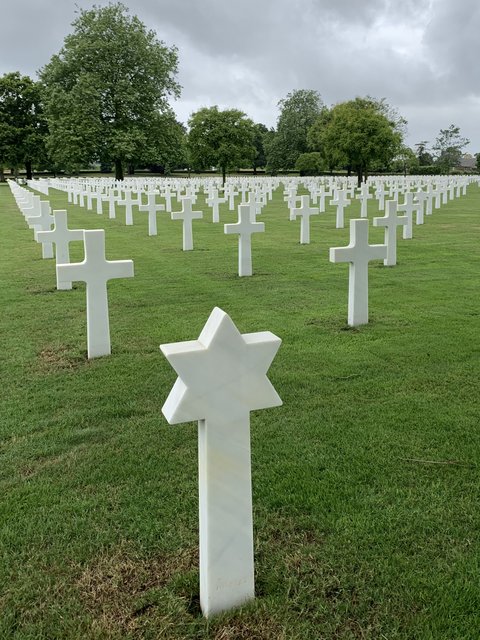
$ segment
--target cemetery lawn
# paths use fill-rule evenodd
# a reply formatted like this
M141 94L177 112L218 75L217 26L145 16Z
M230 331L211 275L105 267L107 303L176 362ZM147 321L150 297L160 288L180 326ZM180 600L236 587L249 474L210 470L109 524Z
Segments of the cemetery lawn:
M108 283L112 356L86 360L85 287L75 282L73 291L56 291L54 261L44 260L7 187L0 185L1 394L0 401L0 636L3 640L102 639L329 640L366 639L477 640L480 636L480 419L480 287L479 283L480 187L471 184L467 196L450 201L414 230L413 240L399 240L396 267L370 264L370 324L354 330L346 327L348 266L328 263L328 248L348 244L348 219L360 215L358 201L345 210L346 228L336 231L333 206L311 220L311 245L299 245L299 221L290 223L281 188L260 216L267 233L252 236L253 277L237 277L237 237L223 235L223 223L237 220L222 204L220 225L213 225L208 207L204 219L193 223L194 252L182 252L181 224L160 213L157 237L147 237L147 215L134 211L135 226L125 228L123 206L115 221L69 204L65 193L51 190L51 209L69 209L69 228L105 228L107 259L134 259L135 277ZM200 613L198 595L197 424L168 426L160 410L177 376L159 350L159 344L196 339L214 306L227 311L242 333L269 330L284 340L268 374L285 405L251 414L253 492L257 599L247 606L206 622ZM83 260L81 243L71 244L71 261ZM370 242L383 242L383 229L370 228ZM369 217L380 214L370 200Z

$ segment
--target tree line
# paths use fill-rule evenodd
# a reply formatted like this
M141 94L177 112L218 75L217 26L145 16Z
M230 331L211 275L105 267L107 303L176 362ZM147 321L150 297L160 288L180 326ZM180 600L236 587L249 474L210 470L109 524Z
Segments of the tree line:
M168 100L180 96L181 88L177 82L178 52L175 46L168 47L120 2L80 11L61 49L40 71L37 82L15 71L0 78L0 173L5 167L17 172L22 166L30 179L34 169L73 173L97 163L105 172L114 169L117 180L141 167L165 173L178 168L199 171L214 168L221 170L224 179L228 171L242 168L263 169L270 174L297 169L303 175L342 170L356 174L360 183L371 171L446 173L459 164L463 149L469 142L454 124L441 131L430 149L427 141L420 141L413 150L404 144L407 122L383 99L360 97L328 107L316 90L304 89L293 91L278 103L279 113L276 129L252 121L242 110L204 107L192 114L186 127L178 121ZM477 154L477 169L480 170L480 154Z

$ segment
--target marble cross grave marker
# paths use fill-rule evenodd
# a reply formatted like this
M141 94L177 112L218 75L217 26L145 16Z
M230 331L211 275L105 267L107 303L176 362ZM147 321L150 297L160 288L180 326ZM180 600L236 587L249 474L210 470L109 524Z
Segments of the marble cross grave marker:
M367 206L368 202L368 199L372 199L373 195L369 191L369 187L367 183L362 183L360 188L360 192L357 196L357 199L361 201L361 212L360 214L362 218L366 218L368 214Z
M52 230L48 231L41 231L37 232L37 241L42 243L47 242L55 243L55 252L56 264L70 264L69 247L69 243L73 241L84 241L84 229L69 230L67 222L67 210L58 210L53 212L54 226ZM70 290L72 287L72 282L59 280L57 271L57 281L56 288L59 290Z
M212 223L219 223L219 204L222 204L226 202L226 198L220 198L218 194L218 190L213 188L211 196L205 200L208 206L212 207Z
M126 260L110 261L105 259L105 232L102 228L98 230L84 230L85 257L83 262L68 264L57 264L57 281L82 281L86 282L87 328L87 346L89 359L111 354L108 306L107 281L115 278L134 277L133 260Z
M125 225L129 226L133 225L133 211L132 206L138 202L132 198L132 190L128 189L124 191L124 195L123 199L118 199L116 203L122 206L125 206Z
M192 210L192 199L184 196L182 199L182 210L179 212L171 212L171 220L183 220L183 251L193 250L193 244L192 221L195 219L199 219L203 218L203 211L196 211Z
M337 209L336 216L336 228L344 228L344 208L350 204L351 200L347 198L346 191L342 190L337 190L334 198L330 202L331 205L336 205Z
M407 224L407 216L399 216L397 212L397 202L393 200L386 201L386 214L382 217L375 217L373 220L373 226L378 227L384 227L384 241L387 248L387 253L384 262L384 266L396 266L397 228L399 226L403 226Z
M291 219L295 221L297 216L301 216L300 237L300 244L310 244L310 216L319 214L319 208L310 208L310 196L304 195L300 197L301 203L299 208L291 208Z
M398 211L404 212L407 219L407 222L403 228L403 239L412 239L413 235L413 212L418 210L418 203L414 203L414 193L410 191L405 193L404 199L404 203L398 205Z
M27 222L30 228L34 229L34 239L38 242L37 234L41 231L49 231L54 223L54 219L51 214L51 210L49 202L44 200L45 201L40 201L40 214L36 216L27 217ZM42 258L49 259L54 257L53 248L53 244L50 242L42 242Z
M368 240L369 223L368 219L352 219L350 223L350 244L345 247L330 248L329 258L331 262L349 262L348 324L352 327L368 323L368 262L377 259L385 259L387 255L387 245L369 245Z
M147 205L139 205L139 211L148 212L148 235L151 236L157 235L157 212L165 211L165 205L156 204L156 192L147 192Z
M110 189L108 193L102 196L102 200L108 202L109 208L109 219L116 219L116 212L115 205L118 201L118 197L113 189Z
M224 224L224 234L239 234L238 259L238 276L252 276L252 271L251 238L252 233L261 232L265 231L264 223L255 222L252 213L252 209L250 204L240 204L238 207L239 218L237 223Z
M241 335L229 316L219 308L214 308L200 335L198 340L162 345L161 350L179 376L162 408L169 425L198 420L199 498L200 594L201 610L206 617L225 611L254 598L254 571L250 439L250 411L282 405L282 401L267 377L266 373L282 341L269 331Z

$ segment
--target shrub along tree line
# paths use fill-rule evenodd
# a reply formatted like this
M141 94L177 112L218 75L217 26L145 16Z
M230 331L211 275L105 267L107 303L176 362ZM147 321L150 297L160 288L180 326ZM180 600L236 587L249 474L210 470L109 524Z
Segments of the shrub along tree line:
M40 70L38 82L14 72L0 77L0 172L5 166L16 172L23 166L29 179L34 168L72 173L96 164L107 170L113 167L117 179L123 179L125 170L132 174L138 167L166 172L177 167L197 171L219 168L225 178L227 171L240 168L264 169L271 174L295 169L304 175L341 170L355 172L360 182L372 171L447 173L459 163L463 149L469 142L454 124L440 132L430 151L427 141L418 142L414 151L403 144L406 122L386 101L366 96L327 107L317 91L301 89L290 93L278 103L280 111L276 128L269 129L263 124L254 122L238 109L202 108L190 117L187 128L177 120L168 99L180 96L180 87L176 79L178 64L177 48L164 43L120 2L81 11L72 24L73 32L65 37L63 48Z

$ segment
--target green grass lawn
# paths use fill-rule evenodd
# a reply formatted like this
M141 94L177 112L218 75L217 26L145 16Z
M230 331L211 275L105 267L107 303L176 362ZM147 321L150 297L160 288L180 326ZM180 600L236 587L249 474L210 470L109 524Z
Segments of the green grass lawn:
M56 291L54 260L44 260L6 185L0 186L1 395L0 402L0 634L2 640L104 639L327 640L367 639L476 640L480 637L480 402L480 250L480 187L471 185L466 196L448 203L414 230L414 239L398 242L398 266L370 265L370 324L354 330L346 327L348 266L328 263L328 247L348 244L348 227L336 231L334 208L311 220L311 245L299 245L299 221L290 222L280 189L261 217L267 233L252 236L254 277L237 277L237 237L223 235L223 225L212 225L210 212L194 224L194 252L182 252L182 224L160 213L157 237L147 237L147 214L134 213L135 226L124 227L122 206L115 221L67 203L66 193L51 191L52 209L68 208L70 228L105 228L107 259L134 259L135 278L109 282L112 356L86 361L85 285L76 282L73 291ZM251 413L252 459L257 598L247 606L206 622L198 608L197 426L193 423L169 427L160 410L177 376L159 350L160 344L197 338L214 305L227 311L242 333L269 330L284 340L268 375L284 402L283 407ZM82 260L82 244L71 245L71 261ZM370 242L382 242L383 229L370 228ZM359 216L359 202L346 209L346 219ZM221 211L221 223L237 220L225 207ZM370 200L369 216L379 214Z

